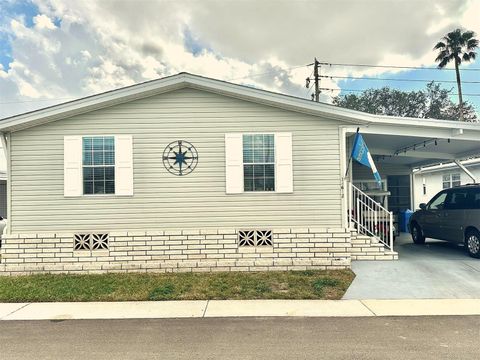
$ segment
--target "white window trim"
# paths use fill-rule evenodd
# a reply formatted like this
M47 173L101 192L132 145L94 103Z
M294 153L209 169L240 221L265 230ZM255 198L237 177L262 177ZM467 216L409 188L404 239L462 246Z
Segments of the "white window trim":
M462 183L461 178L461 173L456 172L454 173L442 174L442 189L444 190L455 187L460 186L461 186ZM459 184L454 186L453 184L454 182L453 177L454 175L458 175L459 177L459 181L458 179ZM444 186L445 183L449 182L449 185L446 189ZM444 176L445 177L448 176L448 180L444 180ZM457 180L454 181L457 182Z
M96 137L114 137L115 149L115 158L116 160L117 148L117 136L127 135L125 134L84 134L80 135L76 135L81 139L80 150L80 165L79 178L81 194L75 196L69 195L68 196L64 195L64 197L89 198L110 198L129 197L133 197L133 193L131 194L118 194L116 181L117 177L117 160L114 165L115 169L115 193L107 194L85 194L83 187L83 167L84 169L83 160L83 139L87 137L95 138ZM132 171L133 169L133 158L132 160ZM133 173L132 175L132 182L133 180ZM133 148L133 142L132 145Z
M274 139L274 163L273 161L274 169L274 184L275 190L271 191L265 191L267 190L259 191L245 191L245 188L243 192L248 194L253 193L265 194L266 193L277 193L277 162L276 139L276 134L278 133L272 132L250 132L248 133L241 133L242 137L242 167L244 168L245 165L255 165L255 163L245 163L243 157L243 136L246 135L273 135ZM257 163L257 165L269 165L273 163L271 163ZM245 186L245 177L243 177L242 181Z
M255 132L246 132L226 133L229 134L239 134L242 138L242 155L241 161L242 173L245 164L243 160L243 135L274 135L274 155L275 177L275 191L245 191L244 186L244 176L242 176L243 189L241 192L231 193L227 193L227 195L238 195L259 196L267 194L277 195L280 194L292 194L294 190L290 191L278 191L278 170L277 141L277 135L287 133L292 134L292 172L292 184L294 180L293 175L293 133L289 131L282 132L276 131L277 132L265 131L259 131Z

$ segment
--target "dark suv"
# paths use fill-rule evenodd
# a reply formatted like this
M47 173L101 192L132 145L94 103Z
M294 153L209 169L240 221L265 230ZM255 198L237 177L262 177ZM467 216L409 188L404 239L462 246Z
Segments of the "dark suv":
M410 217L409 227L414 244L424 244L426 237L448 241L456 243L464 243L469 255L480 259L480 184L475 184L456 187L444 190L435 195L427 204L420 204L420 210L418 210Z

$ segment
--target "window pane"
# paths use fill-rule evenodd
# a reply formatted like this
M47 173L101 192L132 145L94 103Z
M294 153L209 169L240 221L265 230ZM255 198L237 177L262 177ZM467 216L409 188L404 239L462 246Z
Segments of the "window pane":
M459 181L460 179L460 174L452 174L452 181Z
M84 137L83 140L83 150L86 151L91 151L92 149L92 138L90 137Z
M93 167L94 181L104 181L105 177L105 168L103 167L95 167L94 169Z
M105 184L105 193L108 194L114 194L115 192L115 182L113 181L106 181Z
M104 150L107 151L114 151L114 137L105 137L104 140Z
M450 183L448 182L443 182L443 189L447 189L450 188Z
M265 190L268 191L274 191L275 189L275 181L273 177L266 177L265 180Z
M243 146L248 148L252 148L253 146L253 136L251 135L243 135Z
M265 161L264 152L263 148L255 148L254 151L254 162L257 163L264 163Z
M104 140L103 137L93 137L93 150L96 151L103 151L103 144Z
M268 163L274 163L274 149L272 148L265 148L265 162Z
M255 178L262 177L266 176L265 175L265 166L263 165L254 165L254 170L253 174Z
M83 152L83 165L92 165L92 152L90 151L86 152Z
M114 181L115 177L114 175L115 169L114 167L106 167L105 169L104 167L105 176L105 180L112 181Z
M244 178L244 191L254 191L253 180L253 178Z
M450 180L450 175L443 175L443 182L449 182Z
M94 184L94 194L104 194L105 192L105 182L103 181L95 181Z
M83 170L83 180L86 181L93 181L93 168L89 167L84 167Z
M273 178L275 174L275 166L273 165L265 165L265 176L267 177L271 177Z
M473 189L471 190L472 194L472 208L475 209L480 209L480 191L476 189Z
M104 163L104 153L102 152L94 152L93 155L94 165L103 165Z
M264 191L265 189L265 180L262 176L262 178L255 178L254 181L254 190L257 191Z
M105 165L114 165L115 161L115 156L114 152L106 152L105 151L104 156Z
M254 147L263 147L263 135L259 134L255 135L253 135L253 141Z
M254 175L253 174L253 165L244 165L244 176L247 177L252 177L252 179Z
M264 144L266 148L274 148L274 135L270 134L266 135L264 135Z
M253 149L244 147L243 152L243 162L246 163L253 163Z
M93 182L91 181L84 181L83 185L84 193L85 194L93 194Z
M439 209L443 209L447 194L448 193L444 192L434 199L429 205L429 209L435 210Z

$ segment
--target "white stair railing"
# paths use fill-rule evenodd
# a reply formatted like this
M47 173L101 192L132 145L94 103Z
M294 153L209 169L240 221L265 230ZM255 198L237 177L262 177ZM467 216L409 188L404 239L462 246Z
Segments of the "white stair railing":
M389 211L357 187L351 183L349 183L349 189L348 210L350 226L356 228L359 234L376 237L384 246L393 251L393 213Z

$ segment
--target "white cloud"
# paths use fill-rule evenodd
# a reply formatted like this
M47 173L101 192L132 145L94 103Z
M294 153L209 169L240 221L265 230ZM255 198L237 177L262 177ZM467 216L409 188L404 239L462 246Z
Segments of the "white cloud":
M55 29L56 26L54 24L48 16L44 15L38 15L33 18L34 25L35 24L36 29Z
M311 62L315 55L323 61L341 63L384 63L408 65L432 65L434 57L430 48L450 26L460 24L478 30L479 0L438 0L432 5L433 1L344 1L289 1L283 0L257 1L249 0L227 1L212 0L160 1L125 1L103 0L92 1L54 0L35 0L41 13L33 18L34 27L27 27L20 17L11 21L8 27L12 37L12 52L14 61L8 70L0 70L0 101L78 97L184 71L259 87L269 90L307 97L308 90L303 85L312 68L303 67L290 70L286 69ZM6 104L0 108L0 117L51 103ZM382 69L335 68L336 75L377 75ZM185 44L187 31L201 48L194 52ZM336 81L322 78L322 86L338 89ZM322 95L322 100L330 101L329 93Z

